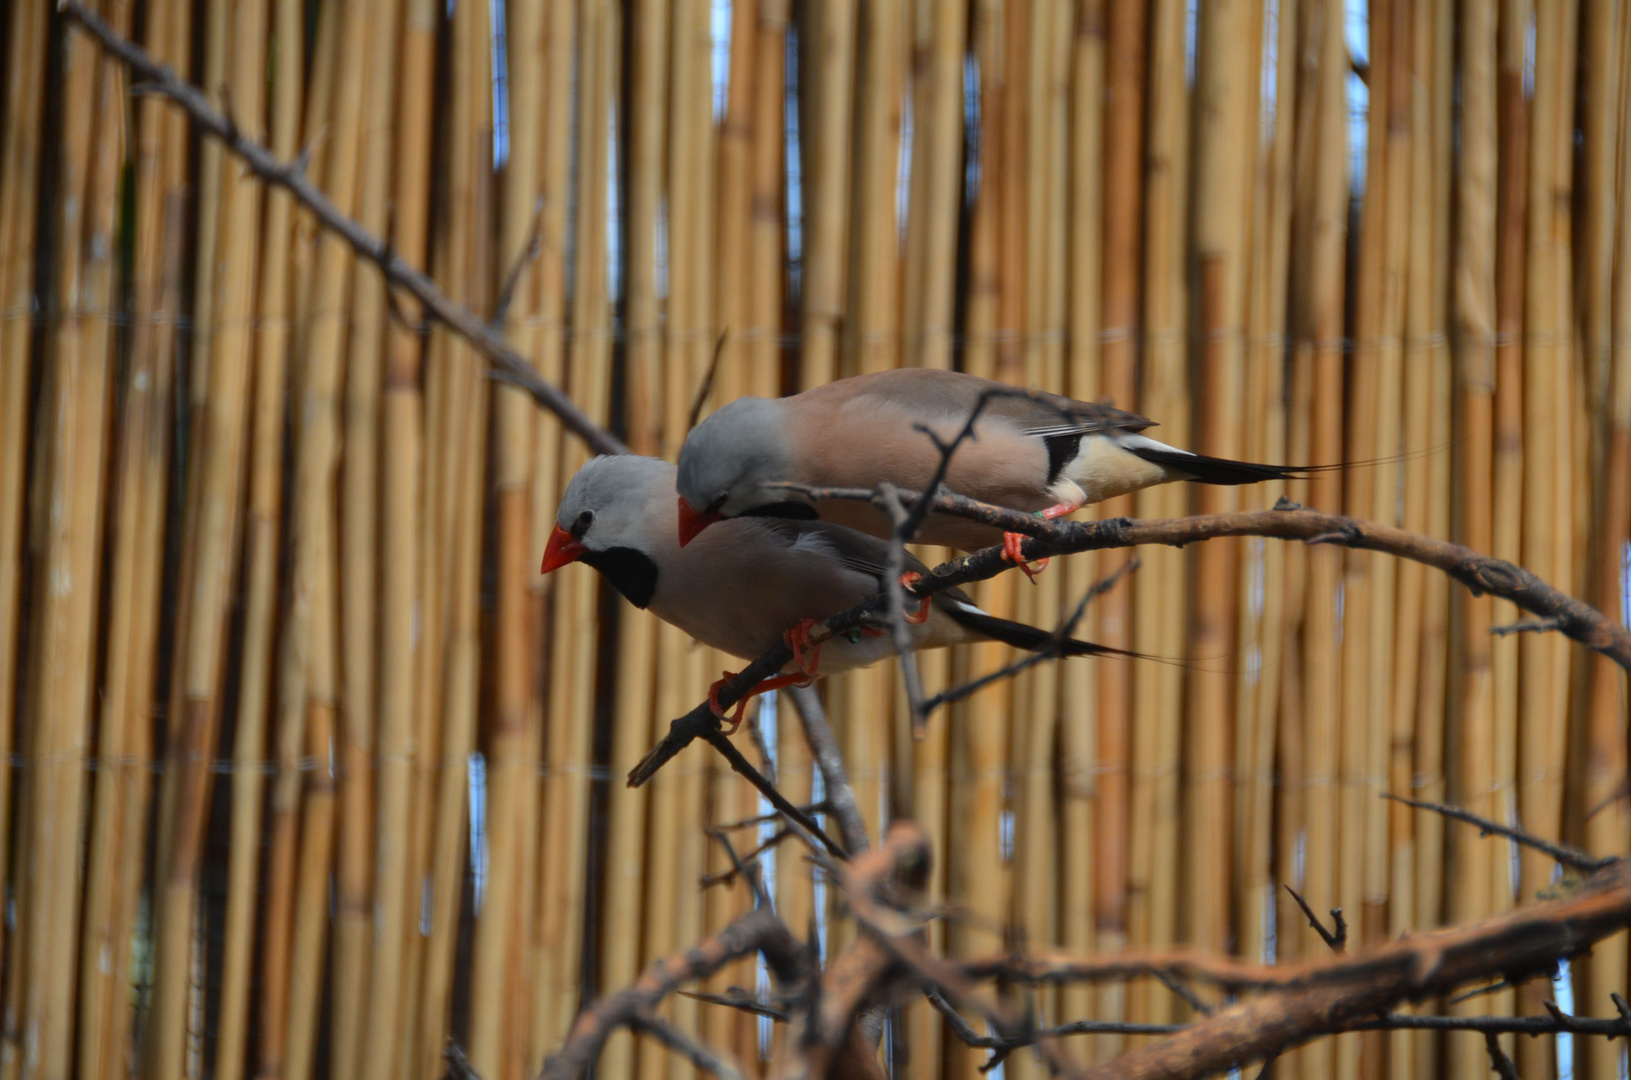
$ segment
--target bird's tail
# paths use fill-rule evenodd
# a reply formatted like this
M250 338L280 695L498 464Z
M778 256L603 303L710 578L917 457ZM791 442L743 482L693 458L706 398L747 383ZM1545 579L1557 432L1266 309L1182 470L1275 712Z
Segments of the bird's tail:
M940 608L958 624L981 636L1032 652L1056 649L1060 656L1113 655L1134 658L1147 658L1142 654L1113 648L1074 638L1067 638L1057 642L1052 633L1029 625L993 616L969 604L951 602Z
M1198 482L1220 485L1241 485L1276 479L1298 479L1313 471L1319 471L1319 467L1310 468L1253 463L1190 453L1147 440L1144 445L1124 445L1127 450L1142 459L1183 473Z

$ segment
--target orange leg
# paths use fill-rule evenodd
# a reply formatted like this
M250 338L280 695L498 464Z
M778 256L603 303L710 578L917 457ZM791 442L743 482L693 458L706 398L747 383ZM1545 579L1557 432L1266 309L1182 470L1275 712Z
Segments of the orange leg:
M800 621L790 630L785 633L784 639L793 652L793 663L809 680L818 677L821 645L812 643L810 631L819 621L815 619L807 618Z
M909 612L904 615L907 622L914 624L921 624L927 621L931 598L924 597L915 612ZM903 587L911 587L922 579L922 573L908 570L900 576L899 581Z
M791 686L808 685L810 680L805 675L795 674L776 676L759 683L744 695L728 717L718 700L719 692L740 673L725 671L721 679L715 681L709 689L708 702L711 710L724 724L723 733L728 736L733 735L740 726L747 704L753 697Z
M1014 562L1033 583L1038 575L1046 569L1050 561L1046 558L1037 561L1033 566L1026 563L1021 552L1027 534L1015 532L1005 532L1003 540L1003 556L1006 560ZM1064 503L1059 503L1038 512L1038 516L1047 521L1075 512L1081 506Z

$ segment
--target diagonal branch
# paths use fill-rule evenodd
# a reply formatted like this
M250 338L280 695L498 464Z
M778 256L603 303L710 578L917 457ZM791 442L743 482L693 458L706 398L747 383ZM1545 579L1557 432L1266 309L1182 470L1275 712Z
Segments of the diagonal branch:
M286 190L324 226L347 242L360 258L377 265L389 285L407 290L435 318L463 338L489 361L496 377L521 389L599 453L627 453L629 448L582 411L561 389L541 378L527 360L509 346L494 327L448 297L429 276L405 262L386 240L372 234L354 219L342 213L306 175L304 158L283 162L263 145L245 136L229 116L214 108L201 90L183 80L77 0L62 0L58 9L84 29L146 84L145 91L166 97L182 108L202 131L218 139L256 175L272 185Z
M1563 865L1589 873L1603 868L1615 862L1612 857L1596 857L1574 848L1549 841L1518 828L1507 826L1452 805L1422 801L1384 792L1381 797L1418 809L1434 812L1449 818L1478 826L1483 835L1495 834L1503 836L1519 844L1544 853Z

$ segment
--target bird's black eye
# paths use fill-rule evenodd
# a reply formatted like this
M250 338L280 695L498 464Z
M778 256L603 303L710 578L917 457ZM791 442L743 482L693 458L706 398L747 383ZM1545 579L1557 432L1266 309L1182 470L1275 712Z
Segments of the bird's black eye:
M581 539L593 523L594 515L591 510L584 510L577 517L570 531L575 538Z
M719 512L722 508L728 498L728 492L722 492L708 504L703 513L709 514Z

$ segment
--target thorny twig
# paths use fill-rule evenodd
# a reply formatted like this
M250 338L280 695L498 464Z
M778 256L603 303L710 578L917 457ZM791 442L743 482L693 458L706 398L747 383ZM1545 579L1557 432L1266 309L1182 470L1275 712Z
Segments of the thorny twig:
M186 111L200 129L219 140L261 179L290 193L324 227L348 243L360 258L377 265L389 284L407 291L435 318L463 338L489 361L495 377L519 387L599 453L628 453L628 447L581 410L562 390L541 378L527 360L509 346L492 326L449 298L429 276L405 262L388 243L339 210L306 175L304 158L283 162L263 145L247 137L228 116L214 108L201 90L183 80L77 0L62 0L58 9L82 27L144 83L144 90L170 99Z
M1303 896L1286 883L1285 888L1295 901L1307 919L1310 925L1333 952L1340 955L1344 953L1347 936L1347 924L1340 908L1330 909L1335 931L1327 931Z
M1452 805L1427 802L1385 792L1382 797L1419 809L1433 812L1449 818L1478 826L1482 835L1498 834L1519 844L1544 853L1563 865L1589 873L1604 868L1617 860L1610 858L1599 858L1571 847L1546 840L1518 828L1501 824Z

